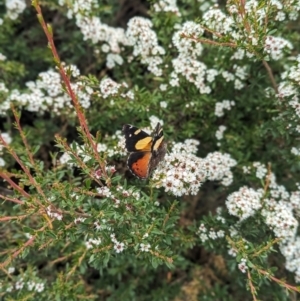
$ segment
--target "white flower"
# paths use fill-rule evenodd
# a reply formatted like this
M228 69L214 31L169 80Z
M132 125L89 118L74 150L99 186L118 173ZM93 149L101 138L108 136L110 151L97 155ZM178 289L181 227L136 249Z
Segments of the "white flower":
M240 218L241 221L249 217L254 215L262 206L261 201L260 201L263 195L263 189L256 190L245 186L241 188L240 187L239 191L233 193L228 196L226 201L226 205L228 209L229 213Z
M94 239L90 238L90 239L87 240L89 241L85 241L86 248L89 249L94 248L94 247L99 245L101 244L101 240L100 238L96 239Z
M236 257L237 253L233 248L231 248L228 250L228 254L234 257Z
M114 250L115 248L116 253L120 253L123 252L125 245L123 242L120 242L116 241L114 245Z
M220 125L218 130L216 131L215 135L217 139L218 140L219 140L223 139L223 135L225 131L227 128L226 126L222 125Z
M35 285L35 289L37 292L41 292L44 291L44 283L38 283Z
M13 20L17 19L19 14L20 14L25 10L26 6L26 2L23 0L6 0L5 3L7 12L6 13L7 17Z
M14 273L15 269L15 267L9 267L8 270L9 275L10 274Z
M288 41L280 37L268 36L267 36L265 40L265 52L270 55L273 60L278 60L283 57L284 53L284 50L289 49L290 51L293 47L292 44Z
M246 264L246 259L242 258L240 264L239 262L238 267L242 273L245 273L246 272L248 268Z
M144 252L149 252L151 246L148 242L148 244L141 243L140 246L140 250Z
M24 284L24 282L22 278L16 282L15 286L16 290L21 290L23 288Z
M159 0L158 2L154 3L153 7L155 12L171 12L177 15L177 16L181 16L181 15L177 6L176 1L177 0Z
M162 91L166 91L168 86L167 84L160 84L159 89Z
M32 291L34 288L36 284L36 283L32 281L28 281L27 283L27 287L29 291Z

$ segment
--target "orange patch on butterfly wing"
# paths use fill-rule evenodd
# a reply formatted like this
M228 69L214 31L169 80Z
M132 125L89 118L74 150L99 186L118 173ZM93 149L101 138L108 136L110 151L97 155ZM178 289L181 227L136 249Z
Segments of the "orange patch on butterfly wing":
M136 153L131 153L128 160L128 166L131 172L138 177L142 179L144 179L148 178L149 174L149 164L152 156L151 152L134 152Z

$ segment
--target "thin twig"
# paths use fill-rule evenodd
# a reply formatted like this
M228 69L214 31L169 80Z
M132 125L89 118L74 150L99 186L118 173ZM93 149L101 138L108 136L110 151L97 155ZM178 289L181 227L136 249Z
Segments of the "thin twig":
M256 290L252 282L251 274L249 270L247 272L248 282L252 296L254 301L257 301L256 294Z
M30 148L23 130L20 124L20 119L14 106L12 105L11 104L11 108L15 118L16 122L17 128L20 134L24 145L29 159L32 166L33 167L34 167L36 172L38 172L38 170L35 165L34 158L33 160L32 152Z
M16 198L5 196L1 194L0 195L0 199L1 199L15 203L20 204L20 205L24 204L24 202Z
M262 62L267 71L268 74L272 85L273 87L273 88L277 94L279 93L277 84L274 76L272 70L269 65L265 60L262 60Z
M47 38L49 47L51 49L54 59L57 64L60 74L66 86L67 92L71 98L75 108L78 118L81 127L94 151L94 154L97 160L104 175L107 177L105 166L105 162L101 159L97 150L97 146L92 137L89 131L88 127L87 122L83 113L83 110L71 86L70 80L67 75L62 64L59 56L57 52L55 44L53 38L53 34L50 30L50 26L47 25L43 17L42 11L38 0L32 0L32 4L35 8L38 14L37 16Z

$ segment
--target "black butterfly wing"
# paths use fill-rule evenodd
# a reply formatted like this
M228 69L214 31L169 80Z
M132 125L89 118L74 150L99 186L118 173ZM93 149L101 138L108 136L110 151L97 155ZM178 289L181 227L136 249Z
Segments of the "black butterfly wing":
M128 124L124 125L122 130L124 135L125 135L125 145L128 152L147 151L151 151L151 148L153 139L150 135L138 128Z

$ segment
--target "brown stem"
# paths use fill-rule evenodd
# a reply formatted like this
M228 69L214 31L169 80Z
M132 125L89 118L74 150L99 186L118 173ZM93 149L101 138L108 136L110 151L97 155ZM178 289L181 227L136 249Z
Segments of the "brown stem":
M45 21L43 17L42 11L38 0L32 2L35 8L38 14L37 16L43 29L48 41L49 46L52 52L54 59L57 64L60 74L66 86L67 92L71 98L73 103L82 129L89 141L94 151L95 156L101 168L104 175L106 175L105 166L105 162L101 159L97 150L97 146L92 137L89 131L87 123L84 115L83 110L71 86L70 80L65 71L62 64L59 56L57 52L55 44L53 39L53 35Z
M272 70L269 65L265 60L262 60L262 62L267 71L272 84L273 88L278 95L279 91L278 93L278 87L272 71Z
M0 195L0 199L4 199L4 200L19 204L22 204L20 205L24 204L24 202L16 198L5 196L1 194Z
M256 290L252 282L251 274L249 270L247 272L248 282L252 296L254 301L257 301L256 294Z
M226 42L217 42L207 39L195 38L197 37L187 35L183 33L181 35L182 38L190 39L200 43L208 44L216 46L223 46L235 48L237 47L237 45L236 43Z
M34 186L42 197L43 197L46 203L48 202L46 197L43 191L40 186L35 180L31 174L29 169L25 166L17 154L5 141L0 134L0 141L1 143L7 150L17 162L20 166L26 175L27 175L28 179L32 186ZM37 199L37 202L41 207L45 207L40 203ZM2 173L0 173L1 178L2 177ZM15 187L16 185L15 186L11 185L11 186ZM18 191L20 190L18 189L17 189Z
M35 163L33 158L31 150L28 143L25 135L20 124L20 119L16 111L16 110L12 104L11 107L11 108L13 112L16 122L17 127L22 139L24 146L25 146L28 157L32 166L35 167ZM36 173L38 170L36 167L35 169Z
M22 188L12 180L11 179L8 175L5 174L7 173L1 172L0 173L0 177L4 179L7 183L8 182L11 187L12 187L22 195L26 198L30 198L31 196Z
M261 274L262 274L271 279L277 283L281 285L287 289L290 290L300 293L300 288L298 287L293 286L288 284L281 280L273 276L268 272L260 269L257 269L257 271Z
M9 258L2 263L0 263L0 269L4 268L11 263L11 261L17 257L18 255L24 251L26 247L30 246L34 241L36 237L37 236L32 236L21 248L16 251L11 255L10 256Z

